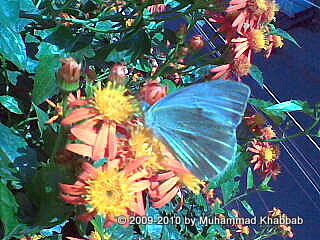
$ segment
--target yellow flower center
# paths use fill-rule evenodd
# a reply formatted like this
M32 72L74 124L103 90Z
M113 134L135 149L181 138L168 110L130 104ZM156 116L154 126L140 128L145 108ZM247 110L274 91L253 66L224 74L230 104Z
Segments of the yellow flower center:
M103 89L96 89L95 94L95 102L96 108L104 118L115 121L115 122L120 123L127 121L139 110L138 106L135 102L134 96L126 96L127 89L123 86L117 86L113 83L109 82L108 83L107 87Z
M109 217L116 217L122 215L126 216L127 212L135 198L134 193L130 187L131 183L124 173L112 168L105 170L98 171L97 177L93 180L88 181L88 194L85 199L88 201L92 208L96 209L98 213L104 216Z
M266 47L267 44L265 36L263 31L258 29L254 29L250 31L248 38L250 47L256 52L259 52Z
M199 179L192 174L190 173L186 173L188 174L183 174L179 175L181 183L191 190L193 193L198 194L200 193L201 189L201 187L200 186L205 184L205 182Z
M266 0L250 0L248 6L249 4L249 8L253 13L255 15L261 15L265 12L266 12L268 8L268 4Z
M135 154L135 158L137 158L147 156L149 157L147 161L141 165L145 168L150 168L154 170L158 170L165 169L161 166L160 162L162 158L161 156L156 149L160 141L159 141L153 136L151 131L147 129L143 128L145 129L138 129L137 131L133 132L132 136L130 140L130 145L134 154Z
M279 155L279 151L278 147L274 146L270 146L272 147L269 147L265 149L264 148L263 155L264 159L268 162L271 162L276 160L277 158L278 160Z

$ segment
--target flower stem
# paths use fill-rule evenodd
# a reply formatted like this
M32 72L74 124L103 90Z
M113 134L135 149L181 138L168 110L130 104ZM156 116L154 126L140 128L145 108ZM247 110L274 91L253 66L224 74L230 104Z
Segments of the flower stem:
M266 142L279 142L286 141L286 140L298 137L298 136L307 135L320 123L320 118L318 118L310 127L303 131L286 137L273 139L259 139L261 138L256 139L257 141Z

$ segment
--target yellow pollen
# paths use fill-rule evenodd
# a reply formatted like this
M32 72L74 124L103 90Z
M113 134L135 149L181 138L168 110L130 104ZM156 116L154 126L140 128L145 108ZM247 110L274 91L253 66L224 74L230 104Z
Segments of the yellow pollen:
M139 129L133 132L132 136L130 140L130 144L131 148L135 155L135 158L144 157L144 156L148 156L148 160L141 165L145 168L150 168L154 170L162 170L164 169L160 163L162 159L161 153L157 151L157 145L161 143L153 136L151 131L147 129L143 128L145 129Z
M265 36L263 31L258 29L254 29L252 30L251 30L248 37L250 48L252 48L255 52L259 52L263 49L265 49L267 44Z
M277 158L278 160L279 154L279 148L276 146L273 146L269 147L265 149L264 148L263 155L264 159L268 162L271 162L276 160Z
M253 12L254 15L261 15L268 10L268 4L266 0L253 0L249 1L248 5L249 9Z
M41 235L35 235L31 237L31 240L39 240L45 238Z
M135 102L135 97L126 95L127 89L123 86L117 86L113 83L109 82L108 83L107 87L103 89L96 89L95 94L95 104L96 108L104 118L115 121L115 122L120 123L130 120L133 115L138 112L139 109L137 104Z
M134 193L130 187L131 183L127 177L124 173L112 168L107 169L98 171L97 177L93 180L88 181L88 193L86 197L89 203L93 208L97 210L97 213L107 217L116 217L122 215L126 216L127 212L135 198Z
M194 176L193 174L187 173L188 174L183 174L179 175L181 183L191 190L193 193L198 194L200 193L201 189L201 187L200 186L205 184L205 182L200 180L200 179Z

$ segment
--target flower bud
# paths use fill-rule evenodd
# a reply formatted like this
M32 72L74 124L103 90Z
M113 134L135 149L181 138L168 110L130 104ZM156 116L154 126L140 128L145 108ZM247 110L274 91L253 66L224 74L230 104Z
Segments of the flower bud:
M110 71L109 80L113 82L115 82L119 84L124 85L127 78L128 70L126 66L122 64L115 64L111 69Z
M81 64L79 64L71 57L67 58L66 58L59 60L61 61L63 65L62 66L59 70L57 75L58 77L58 81L59 85L63 90L68 91L73 91L79 88L79 83L81 71Z
M204 38L203 39L202 35L195 35L195 37L194 35L190 41L190 46L192 50L196 51L200 50L204 47L205 43Z
M143 87L140 92L140 95L142 99L151 105L152 105L159 101L159 100L167 95L167 87L163 86L160 85L160 81L158 80L150 80L149 82L145 83Z

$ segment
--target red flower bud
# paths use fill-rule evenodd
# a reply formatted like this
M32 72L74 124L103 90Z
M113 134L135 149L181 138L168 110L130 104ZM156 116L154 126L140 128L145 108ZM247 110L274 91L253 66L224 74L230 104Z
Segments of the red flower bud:
M159 101L159 100L167 95L167 87L163 86L160 85L160 81L158 80L152 80L148 82L144 84L144 85L140 92L140 95L142 99L151 105L152 105Z
M115 64L111 69L110 71L109 80L115 82L119 84L124 84L126 79L127 79L128 70L126 66L122 64Z
M190 46L192 50L200 50L204 47L205 43L204 38L203 39L202 35L195 35L190 41Z

